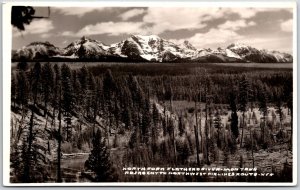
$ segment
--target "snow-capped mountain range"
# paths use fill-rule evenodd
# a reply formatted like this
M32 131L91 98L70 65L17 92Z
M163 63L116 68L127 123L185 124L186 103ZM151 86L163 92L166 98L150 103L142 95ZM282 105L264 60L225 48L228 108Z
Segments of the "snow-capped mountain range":
M58 48L48 42L34 42L20 49L13 52L12 59L17 61L21 59L28 60L73 60L110 61L128 61L173 62L185 62L189 61L194 62L249 62L270 63L274 63L278 62L283 63L289 63L293 62L293 57L289 54L276 51L260 50L253 47L242 44L236 43L231 44L224 49L222 47L215 50L207 49L196 49L190 42L185 41L181 44L176 44L168 40L162 38L156 35L133 35L128 38L118 43L107 45L99 41L83 37L80 39L73 42L63 49Z

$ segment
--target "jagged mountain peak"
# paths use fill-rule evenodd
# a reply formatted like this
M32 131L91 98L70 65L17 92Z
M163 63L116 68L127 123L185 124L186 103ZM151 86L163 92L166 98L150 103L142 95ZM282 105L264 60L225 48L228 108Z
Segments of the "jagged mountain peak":
M125 57L133 59L137 59L150 61L151 60L155 61L159 61L159 55L162 40L159 36L155 35L131 35L130 37L118 43L112 44L110 47L110 51L111 53L121 57Z
M108 50L109 46L105 45L103 42L85 37L85 35L78 40L74 41L67 46L68 47L64 48L64 54L65 56L69 56L75 58L79 56L84 56L81 54L85 54L87 55L83 57L97 57L100 55L106 55Z
M231 43L228 47L227 45L227 49L236 48L243 48L250 47L250 46L243 43L237 42L233 43Z
M99 44L104 45L106 46L107 45L102 42L98 40L91 39L84 36L80 38L81 39L76 40L71 43L65 48L63 49L65 49L71 46L77 45L81 45L85 43L90 42Z
M184 47L190 50L196 51L197 49L187 40L186 39L183 43L183 47Z
M172 42L162 38L156 35L131 35L130 37L118 43L112 44L110 47L110 52L121 57L125 57L133 59L139 59L149 61L157 61L161 62L175 60L187 57L191 57L190 50L186 48L186 51L176 44Z
M87 40L88 38L86 36L82 36L81 39L83 41Z
M228 46L227 45L227 49L228 49L234 52L235 53L239 54L240 56L244 57L250 54L259 54L261 51L251 46L240 43L233 43Z
M50 43L51 42L45 41L47 42L33 42L21 48L14 52L13 59L17 60L20 59L30 60L39 59L47 59L51 57L56 55L61 54L61 50L57 47Z
M136 37L141 39L150 40L150 39L157 40L161 39L162 38L157 35L151 34L153 35L142 35L138 34L140 35L131 35L131 37Z
M260 50L242 43L233 43L224 48L209 49L211 48L196 49L190 42L186 40L179 44L177 44L169 40L164 39L156 35L132 35L122 41L110 45L106 45L100 41L88 38L89 37L84 36L79 39L74 41L61 50L48 42L33 42L13 53L13 57L17 59L21 57L28 57L29 60L35 59L36 57L41 58L54 57L58 58L77 59L108 60L112 59L117 60L149 61L163 62L176 61L216 62L293 62L293 57L289 54L276 51Z
M48 41L43 42L39 41L35 42L31 42L29 45L28 43L27 48L29 46L42 45L50 47L54 47L57 48L55 46ZM25 47L23 47L23 48L27 47L25 45Z

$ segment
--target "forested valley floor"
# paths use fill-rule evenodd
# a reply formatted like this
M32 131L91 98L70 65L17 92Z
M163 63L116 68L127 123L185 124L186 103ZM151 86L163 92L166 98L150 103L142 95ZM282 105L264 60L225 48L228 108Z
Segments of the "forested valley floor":
M292 182L293 155L292 144L293 129L292 125L293 115L293 85L292 68L265 68L234 66L211 64L180 63L59 63L19 62L12 67L11 80L10 177L12 183L89 182ZM123 167L182 167L257 168L258 172L274 173L274 176L214 177L177 175L124 175Z

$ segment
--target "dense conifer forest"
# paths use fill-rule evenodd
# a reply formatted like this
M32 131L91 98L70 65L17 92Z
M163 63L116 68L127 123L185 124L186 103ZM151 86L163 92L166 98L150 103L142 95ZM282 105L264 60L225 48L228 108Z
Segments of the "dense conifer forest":
M200 181L211 182L292 182L293 86L292 69L220 66L216 64L178 63L101 63L97 64L21 62L12 67L11 80L11 110L10 143L11 183L60 182L192 182ZM274 176L214 177L178 175L124 175L123 167L222 167L257 168L258 172L274 173Z

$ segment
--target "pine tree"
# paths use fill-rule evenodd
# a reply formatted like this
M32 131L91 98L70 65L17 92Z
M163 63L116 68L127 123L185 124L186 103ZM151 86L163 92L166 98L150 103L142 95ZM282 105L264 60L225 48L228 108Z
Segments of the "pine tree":
M291 115L290 126L291 124L291 131L290 144L292 144L293 134L293 94L292 91L288 97L287 102L287 106L290 111Z
M151 130L150 132L151 124L151 116L150 111L147 106L143 109L142 118L141 128L142 136L142 142L145 142L143 143L149 144L150 142L150 134Z
M131 106L132 104L130 100L131 100L130 93L128 89L126 78L125 78L123 82L125 83L121 85L120 84L121 92L119 96L120 106L120 114L121 120L125 125L125 129L129 130L128 129L133 125L131 125L132 121L132 113Z
M152 111L153 121L154 125L158 125L160 116L159 113L158 109L157 108L155 103L153 103L152 107Z
M54 82L54 86L53 88L54 92L52 104L53 108L53 121L52 121L54 129L56 134L55 137L57 141L57 166L56 164L57 168L56 174L57 172L56 181L57 182L62 182L61 167L61 149L62 135L61 128L62 128L61 124L62 116L62 94L61 75L61 71L60 67L56 64L54 66L55 79ZM58 129L56 130L55 126L56 120L56 109L58 109L58 119L59 123L58 125Z
M137 109L140 114L141 109L144 107L145 103L145 96L143 91L141 87L138 82L137 78L135 76L129 75L128 81L129 87L129 89L132 95L132 101L134 105Z
M105 112L107 113L106 117L108 118L109 125L106 125L106 127L105 131L106 135L107 145L109 145L109 134L111 130L112 126L112 122L113 116L112 112L113 108L113 102L115 101L116 95L116 83L114 79L110 69L108 69L105 74L104 76L103 83L103 92L105 104Z
M55 129L56 119L56 111L58 108L58 95L60 87L61 81L60 69L59 68L57 64L55 64L53 68L54 76L53 82L52 93L50 102L49 102L52 107L52 119L51 124L52 130Z
M258 97L259 101L259 109L260 111L263 115L262 120L263 118L263 122L261 126L262 128L262 142L264 146L265 144L265 135L267 116L268 111L267 104L267 98L265 86L261 85L260 88L259 99Z
M157 150L158 146L157 145L158 142L157 142L159 135L159 113L157 108L154 102L152 105L152 122L153 124L151 128L152 131L151 132L152 147L152 151L154 155L155 154Z
M29 85L27 76L25 72L23 71L22 71L17 74L17 85L18 83L16 98L18 103L21 105L21 109L24 110L27 105L29 97Z
M17 143L15 149L11 154L11 163L12 163L11 167L15 169L16 175L16 182L29 183L34 183L47 181L50 175L45 166L48 160L44 152L46 152L46 148L37 142L37 137L38 135L36 127L37 125L35 122L35 115L32 106L31 109L31 113L30 120L28 124L28 129L24 135L22 142Z
M127 106L123 109L122 116L122 120L123 120L125 124L125 128L127 129L131 128L132 119L131 114L131 112L129 106Z
M175 129L174 122L171 117L168 117L165 119L166 123L166 133L168 136L167 140L170 145L171 149L172 147L173 153L174 163L176 167L177 161L177 154L175 138Z
M97 107L98 101L96 95L96 82L94 77L92 73L90 71L88 74L88 88L86 92L85 93L86 96L85 97L87 100L86 109L87 117L93 118L94 123L95 122L97 109L98 105Z
M230 94L230 108L232 112L231 115L231 132L234 138L234 142L235 140L239 135L238 122L237 108L236 103L236 97L234 93L235 92L231 93Z
M181 140L176 140L176 148L178 156L178 160L182 165L186 164L188 158L191 154L191 151L189 147L188 143L186 139L179 139Z
M181 115L179 118L178 125L179 132L179 136L183 136L183 135L185 132L185 127L183 123L183 119Z
M65 64L63 64L61 68L61 73L62 89L63 107L65 112L71 112L73 104L73 90L71 80L71 71L70 67Z
M217 111L215 115L215 117L213 121L214 125L214 126L217 130L217 144L218 148L222 148L221 145L222 147L221 141L220 132L222 125L221 121L221 117L219 113L219 111Z
M88 87L88 74L89 72L85 65L84 66L83 65L79 71L78 75L80 76L78 76L81 86L82 90L86 90Z
M17 69L20 71L26 71L28 68L28 63L26 61L22 61L17 64Z
M128 143L130 149L134 149L135 147L139 147L140 145L140 130L138 125L133 125L134 127L133 131L131 135L130 139ZM134 119L134 121L136 120L138 119Z
M24 170L23 175L24 173L23 181L29 183L27 182L31 182L30 178L31 176L31 167L33 163L32 162L32 145L34 137L33 137L34 117L34 113L32 109L31 111L31 115L30 120L28 133L29 133L27 138L28 146L26 152L24 167Z
M82 108L81 112L83 117L85 116L86 118L88 115L87 110L89 97L86 97L86 96L89 91L89 84L88 80L89 72L85 65L81 67L76 74L76 78L74 74L73 75L73 85L74 83L77 84L73 87L77 86L78 88L79 89L74 89L75 93L79 93L77 94L76 94L78 102L77 105L78 107ZM77 81L74 81L75 80Z
M242 131L240 145L241 148L243 145L243 139L245 124L244 120L245 118L245 113L247 110L247 105L249 97L248 94L250 88L248 79L247 79L245 75L244 74L239 82L239 109L242 113L242 123L241 121Z
M73 70L72 72L71 81L73 89L74 106L74 110L78 110L80 107L81 109L82 103L84 100L82 96L83 96L83 94L81 90L81 85L79 81L78 72L77 70Z
M167 86L166 84L165 90L166 88L165 96L165 100L169 100L170 104L170 111L172 112L173 111L172 108L173 92L173 90L171 85L169 83Z
M70 141L71 135L71 128L72 112L74 105L73 89L71 81L71 71L70 67L65 64L63 64L61 68L61 73L62 81L61 79L62 89L62 107L64 111L64 119L67 125L66 126L66 140L69 141Z
M100 91L100 85L98 87L97 83L97 81L99 85L99 81L96 80L92 73L90 73L89 82L90 80L89 84L91 93L92 100L91 101L91 110L93 114L93 121L96 122L97 114L98 116L98 112L100 105L99 107L99 102L101 95L101 93L102 87Z
M286 101L286 104L288 108L288 114L290 113L291 118L290 123L291 129L290 144L292 144L293 134L293 78L291 77L286 79L285 79L284 83L283 88L284 101Z
M275 92L275 97L276 105L275 103L276 112L279 116L280 126L280 131L282 128L283 112L282 109L282 97L280 97L279 92Z
M114 115L116 127L117 131L118 130L120 126L119 127L119 123L121 119L121 112L120 107L118 101L115 101L114 104Z
M195 121L196 125L194 125L195 141L196 147L197 161L197 165L200 166L200 160L199 153L200 155L199 139L199 135L198 128L199 130L198 121L198 114L197 101L199 101L200 97L200 92L199 94L197 93L194 98L194 102L195 104L194 108L195 116ZM201 128L201 126L200 124L200 128ZM200 133L201 133L201 131L200 129ZM201 119L200 122L201 123ZM201 107L200 108L201 110Z
M41 76L42 75L41 79L42 81L42 89L44 97L44 116L46 116L47 112L47 105L49 101L50 97L53 92L54 80L54 73L53 69L50 64L49 61L42 66Z
M15 73L12 73L11 76L11 102L12 102L14 107L16 107L16 103L17 91L17 81Z
M85 163L85 168L94 172L96 175L94 179L94 182L115 182L117 181L117 177L115 174L115 172L111 162L110 161L110 157L109 153L105 144L105 140L103 139L102 138L100 130L97 130L94 136L92 141L93 147L89 156Z
M103 83L103 92L106 100L110 99L113 96L117 86L116 85L115 79L113 77L112 73L110 69L108 69L105 74L104 76Z
M62 136L62 123L61 125L62 117L62 90L61 86L59 86L58 93L58 112L59 110L58 117L59 123L56 138L58 142L57 151L57 175L56 182L62 182L61 169L61 144L63 139ZM61 82L60 80L59 83Z
M33 95L33 101L35 106L37 103L37 99L41 91L41 66L40 62L36 62L36 63L31 71L31 79L30 77L31 81L31 85L32 89L31 88Z
M165 137L166 136L168 132L167 127L167 118L166 118L162 119L161 123L162 122L163 136Z
M212 86L212 82L210 78L211 77L205 76L205 87L204 91L205 95L205 127L206 145L206 162L209 166L210 165L209 156L209 150L210 142L209 144L210 138L209 131L209 122L208 118L210 114L211 110L211 106L213 99L212 100L211 90Z

